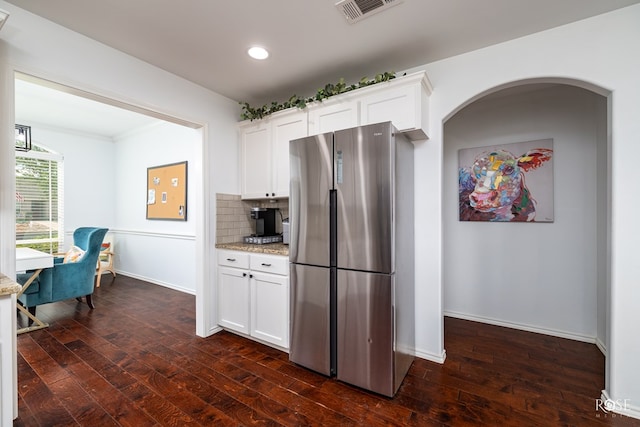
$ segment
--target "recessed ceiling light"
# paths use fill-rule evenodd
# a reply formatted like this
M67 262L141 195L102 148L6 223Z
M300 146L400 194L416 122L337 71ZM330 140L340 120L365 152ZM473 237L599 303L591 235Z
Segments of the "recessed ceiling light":
M256 47L251 47L248 51L249 56L250 56L255 59L261 60L266 59L269 55L268 51L261 47Z

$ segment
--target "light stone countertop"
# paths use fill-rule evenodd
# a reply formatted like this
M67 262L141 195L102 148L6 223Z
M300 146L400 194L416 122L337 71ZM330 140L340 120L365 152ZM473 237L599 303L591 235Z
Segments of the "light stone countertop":
M23 288L18 284L14 281L10 279L6 276L0 272L0 296L5 296L17 293Z
M287 256L289 255L289 250L288 246L281 243L274 243L261 245L255 244L248 244L240 242L235 243L215 244L216 249L222 249L242 251L246 252L267 254Z

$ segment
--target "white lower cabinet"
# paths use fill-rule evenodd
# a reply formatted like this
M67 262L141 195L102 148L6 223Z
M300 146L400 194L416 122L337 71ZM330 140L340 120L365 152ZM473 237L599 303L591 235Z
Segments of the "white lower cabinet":
M282 349L289 349L289 294L288 257L282 256L247 253L236 251L218 250L218 324L226 329L244 334L266 343L272 344Z
M289 334L289 294L288 277L265 273L253 272L251 280L251 328L250 335L265 341L278 345L279 347L288 348Z
M219 267L218 276L218 313L219 317L218 324L228 329L248 334L250 329L249 322L250 319L249 314L250 286L248 272L237 268Z

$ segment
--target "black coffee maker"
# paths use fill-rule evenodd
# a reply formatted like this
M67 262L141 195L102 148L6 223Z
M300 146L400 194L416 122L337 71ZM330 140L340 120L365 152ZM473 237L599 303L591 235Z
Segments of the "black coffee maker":
M256 229L255 236L272 236L276 235L276 215L277 209L273 208L266 208L253 207L251 210L251 218L256 221Z

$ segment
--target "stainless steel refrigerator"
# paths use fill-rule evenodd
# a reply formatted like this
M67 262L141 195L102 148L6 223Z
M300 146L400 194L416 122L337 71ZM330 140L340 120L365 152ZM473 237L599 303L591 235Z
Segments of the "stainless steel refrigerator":
M395 394L414 358L414 184L413 145L389 122L322 134L290 141L290 247L291 329L290 360L305 367L348 383L388 396Z

